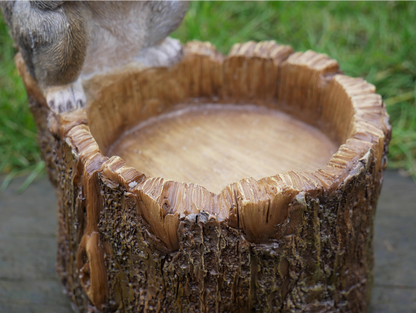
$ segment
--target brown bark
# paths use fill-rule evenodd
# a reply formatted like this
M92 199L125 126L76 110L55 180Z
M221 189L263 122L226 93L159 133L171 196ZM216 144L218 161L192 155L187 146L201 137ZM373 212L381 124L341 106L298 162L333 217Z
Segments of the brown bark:
M86 84L89 100L88 110L57 116L49 112L35 84L26 72L20 58L16 59L28 91L32 111L38 125L40 146L58 195L58 247L57 270L71 300L81 312L170 312L174 311L193 312L328 312L337 310L343 312L366 312L371 290L373 259L372 244L373 218L386 164L387 148L391 133L384 104L372 84L340 74L337 62L315 52L295 53L288 47L269 42L256 44L251 42L234 46L228 57L222 57L210 44L190 43L185 47L185 58L177 65L168 69L153 69L141 72L125 72L95 79ZM287 172L258 180L247 178L231 184L216 195L199 185L174 181L158 177L149 178L137 169L127 166L121 157L107 157L110 147L122 134L140 122L175 108L176 103L194 103L195 98L200 103L248 103L282 111L325 132L340 147L326 165L314 172Z

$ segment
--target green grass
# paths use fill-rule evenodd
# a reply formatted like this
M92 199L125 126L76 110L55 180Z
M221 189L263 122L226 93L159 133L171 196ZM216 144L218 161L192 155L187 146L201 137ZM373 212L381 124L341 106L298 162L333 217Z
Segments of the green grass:
M11 39L8 34L8 29L0 16L0 173L7 174L0 189L6 188L11 179L18 176L29 175L21 188L24 189L37 175L43 171L44 167L37 144L36 137L36 129L35 124L29 110L26 92L22 82L14 65L14 60L15 50Z
M211 41L222 53L227 53L234 43L252 40L275 40L279 43L291 45L297 52L309 49L324 53L339 61L341 68L347 75L364 78L377 87L377 92L382 95L387 105L393 127L393 137L390 145L389 168L402 168L416 179L416 50L413 46L416 41L416 2L410 2L257 2L192 2L182 25L173 35L183 42L194 40ZM42 168L37 147L34 137L35 127L29 112L24 89L13 64L14 51L4 23L0 21L0 170L4 173L26 173L35 171L32 177Z

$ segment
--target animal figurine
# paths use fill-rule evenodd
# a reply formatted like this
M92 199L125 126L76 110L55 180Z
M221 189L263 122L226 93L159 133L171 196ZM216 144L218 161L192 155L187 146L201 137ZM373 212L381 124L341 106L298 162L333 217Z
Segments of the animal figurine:
M4 18L9 27L16 45L20 51L31 75L37 81L45 96L49 107L57 113L73 110L85 106L86 98L82 85L82 80L107 71L132 66L143 68L173 65L182 57L182 47L178 40L166 37L181 24L188 7L188 2L175 1L50 1L6 0L0 2Z

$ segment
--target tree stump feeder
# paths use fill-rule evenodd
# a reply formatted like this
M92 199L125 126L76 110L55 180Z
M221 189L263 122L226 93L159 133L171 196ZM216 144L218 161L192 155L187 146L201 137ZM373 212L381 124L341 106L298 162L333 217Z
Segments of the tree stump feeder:
M31 109L37 123L40 148L58 197L58 243L57 270L68 296L80 312L327 312L367 312L371 292L373 260L373 219L387 161L386 157L391 131L384 103L372 84L342 75L336 61L312 51L294 53L290 47L269 42L236 44L226 58L209 43L191 42L184 47L184 59L174 67L116 72L94 78L84 84L88 99L87 109L57 115L50 111L41 92L26 70L22 59L18 54L16 62L28 92Z

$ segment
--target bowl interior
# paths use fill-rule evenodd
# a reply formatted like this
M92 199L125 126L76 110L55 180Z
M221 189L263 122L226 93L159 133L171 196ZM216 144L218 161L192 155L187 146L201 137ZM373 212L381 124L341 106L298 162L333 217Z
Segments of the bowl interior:
M218 193L228 185L245 178L251 177L258 180L262 178L290 171L305 171L312 172L324 167L338 147L320 130L285 113L268 108L254 105L246 105L208 104L199 104L177 105L171 111L149 119L122 134L108 150L107 156L119 156L130 166L140 170L148 177L161 177L181 182L194 183L203 186L212 192Z
M326 56L311 52L295 53L288 47L275 44L268 49L248 52L246 48L235 46L226 59L211 47L202 50L199 45L197 54L192 52L192 45L187 45L183 61L171 68L157 68L121 75L99 93L87 110L87 118L90 129L102 152L108 157L119 156L130 166L150 177L161 177L169 180L200 185L217 194L228 185L248 177L259 179L291 171L312 173L326 165L342 144L346 141L352 130L354 109L348 98L340 92L340 85L331 81L338 71L338 64Z

